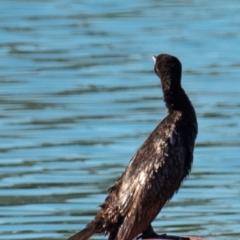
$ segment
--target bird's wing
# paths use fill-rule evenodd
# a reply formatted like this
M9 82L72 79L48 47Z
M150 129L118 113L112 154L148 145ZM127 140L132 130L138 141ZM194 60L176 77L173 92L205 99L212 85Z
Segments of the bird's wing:
M138 207L133 204L139 203L138 198L143 198L142 194L147 194L148 192L152 192L152 188L154 184L154 179L156 175L161 175L164 171L168 163L166 160L168 159L172 149L176 148L176 145L179 144L178 137L174 130L173 132L170 127L168 131L160 125L155 130L139 149L135 155L131 160L127 168L117 183L119 189L118 193L119 205L119 210L123 216L128 212ZM161 182L159 188L161 190ZM161 129L165 129L164 131Z
M155 134L150 136L132 159L129 165L119 181L120 187L118 199L119 199L118 206L120 214L125 217L123 223L118 233L119 239L129 239L142 232L144 227L147 227L156 216L165 203L170 199L182 180L182 174L184 166L179 159L185 158L185 153L178 147L182 145L180 136L169 128L169 131L159 132L159 137ZM174 177L179 175L179 179L171 179L172 171L180 171L180 173L173 173ZM173 187L165 186L169 185Z

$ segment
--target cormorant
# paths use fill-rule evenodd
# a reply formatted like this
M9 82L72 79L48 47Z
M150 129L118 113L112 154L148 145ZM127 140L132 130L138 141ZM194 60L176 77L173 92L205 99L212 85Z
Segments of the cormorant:
M92 221L87 224L85 228L68 239L69 240L85 240L90 238L93 234L98 233L109 234L108 240L130 240L142 233L143 235L154 234L151 224L165 204L174 194L179 188L182 182L190 172L193 159L193 152L198 129L195 111L187 95L181 86L181 79L182 67L180 62L176 57L166 54L161 54L153 58L155 62L154 70L156 74L161 80L164 101L168 110L168 114L159 124L146 140L133 157L125 170L114 186L109 189L109 194L100 206L101 208Z

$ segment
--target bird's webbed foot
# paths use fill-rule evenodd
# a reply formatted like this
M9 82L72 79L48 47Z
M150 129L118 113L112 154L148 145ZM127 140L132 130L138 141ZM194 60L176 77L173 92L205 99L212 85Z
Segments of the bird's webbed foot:
M145 239L156 238L154 239L162 238L168 235L165 234L162 234L160 235L154 232L153 227L152 229L151 223L146 230L135 239Z
M136 239L158 239L179 240L191 240L187 237L181 237L175 236L164 234L158 235L160 234L155 233L151 225L149 225L149 226L143 233L139 235Z

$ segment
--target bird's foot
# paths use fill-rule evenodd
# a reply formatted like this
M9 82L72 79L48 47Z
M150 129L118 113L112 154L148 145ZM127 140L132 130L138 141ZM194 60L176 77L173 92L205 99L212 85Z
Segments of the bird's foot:
M156 233L154 231L151 225L149 225L149 226L143 233L139 235L136 239L160 239L160 238L164 239L164 237L168 236L165 234L159 235Z
M187 237L183 237L175 236L164 234L158 235L160 234L155 233L151 225L149 225L147 229L135 239L159 239L166 240L164 239L169 240L191 240Z
M158 234L154 232L145 232L141 234L135 239L139 240L146 239L153 239L170 240L191 240L187 237L182 237L170 235L164 234Z
M162 235L157 234L154 232L152 233L143 233L139 235L136 239L140 240L141 239L167 239L166 236L168 235L164 234L160 234Z

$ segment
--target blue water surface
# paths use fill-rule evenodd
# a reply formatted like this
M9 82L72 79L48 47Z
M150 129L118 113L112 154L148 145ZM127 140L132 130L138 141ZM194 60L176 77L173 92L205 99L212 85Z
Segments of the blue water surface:
M239 159L240 135L240 6L237 0L221 1L158 1L154 0L144 1L97 1L71 0L67 1L51 0L46 1L2 0L0 4L0 207L0 240L35 239L65 239L85 226L97 212L98 207L107 195L107 191L121 174L138 148L155 127L166 115L159 80L154 73L151 56L161 53L173 54L181 60L183 67L182 85L188 94L197 112L199 128L192 173L181 189L159 214L153 224L156 232L177 235L191 235L220 240L234 240L240 238L240 163ZM96 235L92 239L107 239L107 237Z

